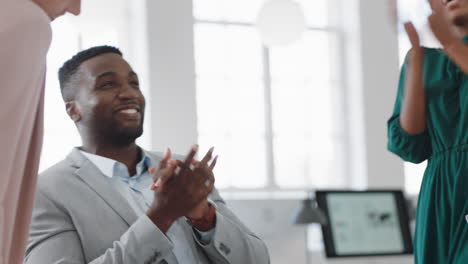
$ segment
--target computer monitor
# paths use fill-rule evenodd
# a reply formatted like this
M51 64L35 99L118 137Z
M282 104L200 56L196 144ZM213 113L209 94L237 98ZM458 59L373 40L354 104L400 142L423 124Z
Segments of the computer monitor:
M406 201L402 192L397 190L378 190L356 191L332 190L320 190L316 192L316 196L318 207L324 211L328 221L327 225L322 225L322 231L326 254L328 258L362 256L403 255L413 253L412 237L410 232Z

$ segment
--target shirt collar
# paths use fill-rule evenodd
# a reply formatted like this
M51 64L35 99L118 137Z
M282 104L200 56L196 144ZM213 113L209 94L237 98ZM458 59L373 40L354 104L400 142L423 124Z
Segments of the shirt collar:
M122 164L122 166L126 166L121 163L115 160L105 157L89 153L84 151L80 149L80 152L94 165L98 168L101 173L110 178L114 177L117 164ZM140 148L141 154L142 154L142 158L138 163L136 167L137 171L137 176L143 174L146 170L152 166L152 162L150 157L144 150Z
M140 161L137 165L137 175L141 175L142 174L146 171L148 170L148 168L152 167L152 163L151 159L145 151L141 149L142 158Z

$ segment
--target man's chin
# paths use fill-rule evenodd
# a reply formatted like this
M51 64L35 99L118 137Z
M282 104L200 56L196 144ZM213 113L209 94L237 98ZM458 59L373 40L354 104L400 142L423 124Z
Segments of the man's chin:
M113 132L113 136L112 136L114 143L115 144L120 145L124 145L132 143L134 143L136 139L140 137L143 133L143 128L141 127L134 127L130 128L128 127L122 128L122 127Z

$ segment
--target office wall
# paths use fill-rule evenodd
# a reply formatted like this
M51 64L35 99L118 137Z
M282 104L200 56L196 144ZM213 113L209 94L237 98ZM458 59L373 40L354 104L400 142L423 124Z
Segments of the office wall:
M390 1L382 0L360 0L360 17L362 72L363 105L364 109L364 124L366 141L367 186L388 188L389 187L402 188L404 184L403 166L401 160L386 150L387 137L386 122L392 111L396 93L399 70L397 31L391 20L389 6Z
M398 51L398 41L396 27L392 22L390 1L384 0L341 0L342 5L343 28L345 36L345 45L346 65L345 69L347 108L349 127L348 139L350 151L350 164L351 186L355 188L404 188L403 162L386 150L387 137L386 122L392 112L397 86L399 72Z

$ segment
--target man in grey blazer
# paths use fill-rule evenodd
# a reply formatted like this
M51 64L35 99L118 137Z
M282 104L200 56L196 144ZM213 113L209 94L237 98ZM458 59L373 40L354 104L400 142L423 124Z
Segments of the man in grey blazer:
M213 263L265 264L270 262L265 244L249 230L240 221L226 206L214 186L213 168L217 159L212 157L213 148L199 161L193 159L198 147L194 145L186 157L172 157L169 150L164 154L146 151L137 146L135 141L143 132L145 100L139 88L138 77L116 47L100 46L80 52L64 64L59 73L62 94L68 114L75 123L81 136L83 145L75 149L62 161L40 174L25 262L29 264L102 263L133 263L137 264L156 263L204 264Z

